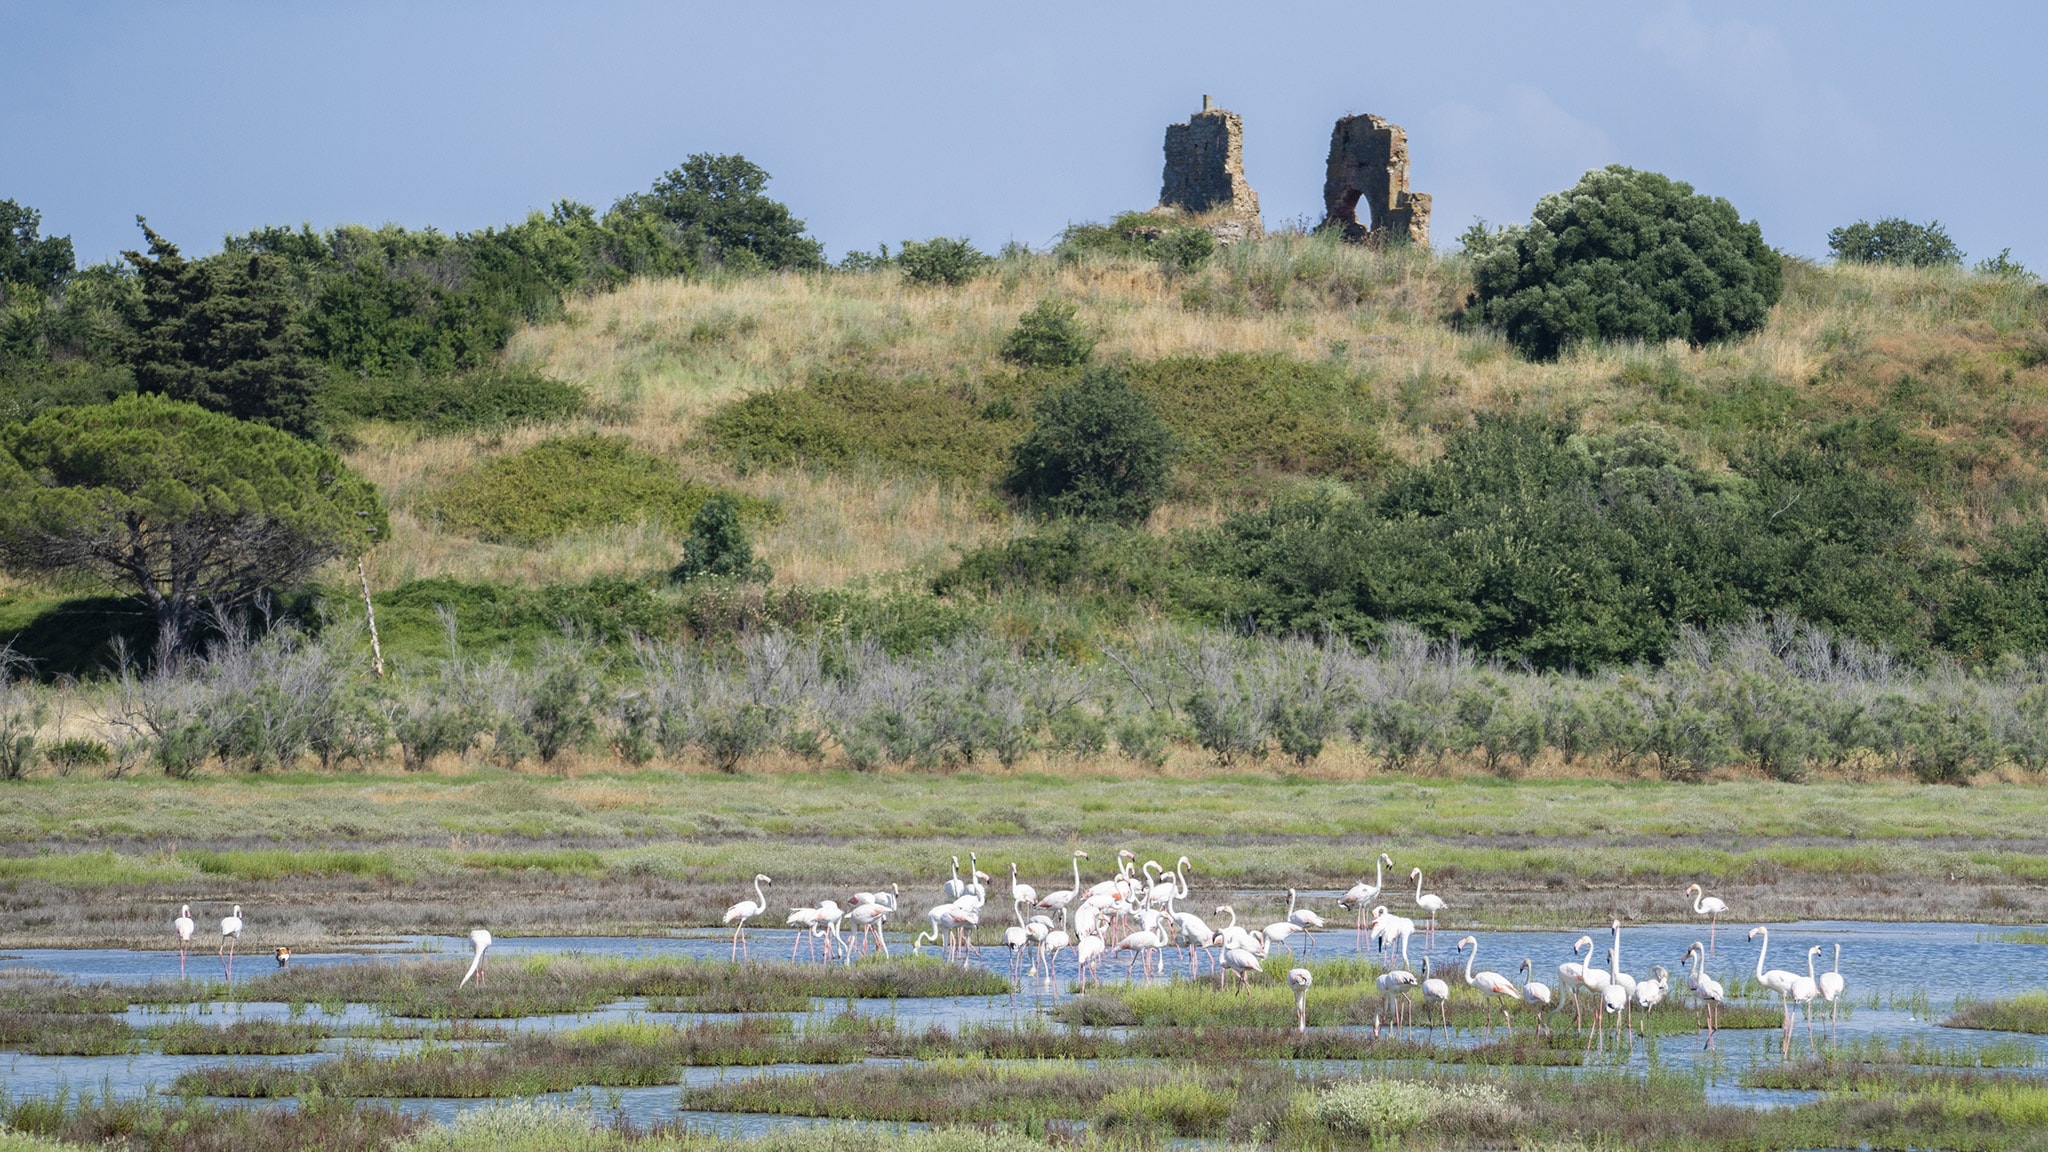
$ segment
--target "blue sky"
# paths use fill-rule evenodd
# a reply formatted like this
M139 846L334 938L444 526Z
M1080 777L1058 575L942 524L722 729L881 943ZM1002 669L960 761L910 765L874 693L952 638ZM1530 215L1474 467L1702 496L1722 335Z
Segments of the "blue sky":
M1435 194L1437 237L1447 241L1473 218L1524 220L1536 198L1609 161L1660 170L1734 202L1781 249L1820 256L1830 226L1887 215L1941 219L1973 260L2008 246L2033 269L2048 269L2045 45L2048 4L1720 3L981 4L331 3L320 4L0 3L7 114L0 118L0 193L43 210L47 232L72 234L83 262L135 246L137 212L191 251L213 251L223 234L269 223L393 222L460 230L513 220L564 196L604 206L698 151L742 152L774 174L771 192L790 204L832 251L941 234L1045 244L1067 223L1152 205L1159 190L1162 130L1212 95L1246 119L1246 166L1270 225L1317 213L1330 123L1347 112L1378 112L1408 129L1415 189Z

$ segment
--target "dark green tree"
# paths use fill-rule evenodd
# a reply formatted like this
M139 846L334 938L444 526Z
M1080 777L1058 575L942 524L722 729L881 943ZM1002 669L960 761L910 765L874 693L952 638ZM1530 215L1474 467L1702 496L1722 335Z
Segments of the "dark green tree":
M137 388L303 436L314 431L316 376L312 365L301 353L301 335L282 262L262 254L230 254L208 261L190 261L138 216L150 253L125 252L141 278L141 308L131 359Z
M245 606L264 592L299 585L320 564L387 535L386 516L373 488L329 450L278 431L158 396L129 396L96 407L52 409L0 432L0 563L17 572L92 576L136 594L154 612L160 644L172 652L189 651L200 633L205 612Z
M706 577L720 577L742 582L765 583L773 577L768 565L754 557L751 542L742 519L739 503L728 494L718 493L707 498L692 520L690 536L684 541L682 558L671 572L671 579L680 582Z
M1147 400L1130 387L1120 370L1101 368L1089 372L1074 383L1048 391L1036 404L1034 428L1014 447L1006 489L1036 510L1053 515L1131 523L1143 522L1165 491L1176 449L1174 437Z
M915 284L957 286L975 277L994 263L993 258L977 249L965 238L935 237L926 241L904 241L897 259L907 281Z
M1055 368L1076 367L1087 362L1096 343L1085 327L1077 321L1075 305L1047 298L1021 317L1017 326L1006 337L1001 353L1004 359L1026 367Z
M0 201L0 301L19 291L44 296L61 286L74 272L74 255L70 237L41 237L40 232L41 217L37 210L8 199Z
M1696 194L1691 186L1657 174L1614 165L1587 173L1573 189L1541 199L1528 226L1510 229L1491 241L1475 268L1475 318L1499 329L1527 356L1551 359L1572 343L1598 340L1686 340L1696 345L1736 337L1762 327L1783 288L1782 258L1765 244L1757 224L1743 222L1729 201Z
M741 156L698 153L658 180L649 192L623 198L614 208L614 215L627 218L650 217L666 222L676 233L685 249L700 251L709 261L740 270L756 268L811 269L824 267L824 245L805 234L805 222L793 216L788 207L764 194L770 174ZM612 227L623 234L627 231L622 224Z
M1923 226L1895 216L1874 222L1863 221L1831 230L1828 237L1829 250L1837 260L1846 263L1882 263L1926 267L1953 267L1962 264L1963 253L1936 219Z

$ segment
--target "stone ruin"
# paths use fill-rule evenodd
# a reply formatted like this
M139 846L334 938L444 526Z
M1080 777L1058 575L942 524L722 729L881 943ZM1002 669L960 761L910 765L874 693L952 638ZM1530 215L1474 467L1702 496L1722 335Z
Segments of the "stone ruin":
M1262 233L1257 195L1244 176L1242 154L1243 125L1240 115L1214 106L1211 96L1203 95L1203 107L1185 123L1168 125L1164 145L1165 159L1159 209L1215 219L1210 228L1224 240Z
M1405 131L1377 115L1363 114L1343 117L1336 122L1331 139L1324 192L1326 214L1322 228L1341 228L1347 240L1377 244L1404 241L1427 248L1431 196L1409 191L1409 161ZM1358 210L1362 200L1368 210L1368 220L1360 221Z

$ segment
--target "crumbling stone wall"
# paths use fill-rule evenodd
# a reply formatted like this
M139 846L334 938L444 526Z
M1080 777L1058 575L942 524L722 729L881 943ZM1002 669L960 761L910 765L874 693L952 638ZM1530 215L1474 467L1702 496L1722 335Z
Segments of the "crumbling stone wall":
M1326 212L1323 228L1341 228L1346 238L1355 242L1383 243L1402 240L1427 248L1429 241L1430 195L1409 191L1409 161L1405 131L1377 115L1366 114L1343 117L1337 121L1331 139L1324 193ZM1361 222L1358 210L1362 202L1368 209L1368 219Z
M1215 107L1210 96L1204 94L1202 111L1192 114L1188 122L1168 125L1164 146L1165 158L1160 206L1199 215L1215 214L1240 223L1256 234L1260 221L1258 197L1244 176L1242 154L1243 123L1239 114Z

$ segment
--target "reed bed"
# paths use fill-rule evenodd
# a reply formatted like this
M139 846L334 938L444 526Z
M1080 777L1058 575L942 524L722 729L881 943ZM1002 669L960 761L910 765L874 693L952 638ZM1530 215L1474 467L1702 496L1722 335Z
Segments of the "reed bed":
M2048 993L2028 993L2009 998L1963 1005L1940 1022L1945 1027L2026 1033L2039 1035L2048 1033Z

